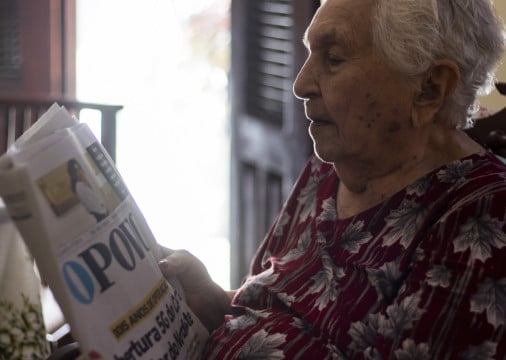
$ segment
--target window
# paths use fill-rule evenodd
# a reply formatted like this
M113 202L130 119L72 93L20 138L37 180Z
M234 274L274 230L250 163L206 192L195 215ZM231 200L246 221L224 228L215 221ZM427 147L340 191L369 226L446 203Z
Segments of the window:
M117 162L119 170L159 242L171 248L186 248L204 261L213 279L225 288L229 288L229 242L228 238L229 180L229 144L227 82L229 59L229 0L146 0L142 1L108 0L77 0L77 96L79 100L125 105L118 117L118 137Z

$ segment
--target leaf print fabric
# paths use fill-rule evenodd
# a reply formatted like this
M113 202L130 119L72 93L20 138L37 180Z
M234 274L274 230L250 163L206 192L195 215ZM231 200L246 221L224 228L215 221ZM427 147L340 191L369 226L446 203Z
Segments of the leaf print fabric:
M269 316L270 314L269 312L255 311L247 309L245 315L241 315L229 321L226 325L229 329L238 330L244 329L257 323L257 318L264 318Z
M281 236L283 232L285 227L289 222L291 220L290 216L286 213L284 213L283 216L281 216L280 220L277 225L274 235L277 236Z
M414 184L407 187L406 192L409 195L415 195L420 196L425 194L429 188L431 184L431 181L429 177L423 177L414 183Z
M300 215L300 221L306 220L310 217L314 217L316 210L317 202L317 198L313 195L316 191L319 184L318 177L312 176L309 181L304 188L301 189L300 194L298 198L298 202L303 205L301 214Z
M318 219L319 222L328 221L334 221L337 217L336 202L334 198L330 198L325 200L324 199L322 206L322 212Z
M302 234L301 235L299 240L295 249L291 249L280 261L281 264L283 264L299 259L307 250L309 246L310 240L311 242L310 235L309 229Z
M470 218L461 228L457 237L454 241L455 251L465 251L469 249L471 250L471 259L476 259L482 261L482 262L491 257L492 248L500 249L506 246L506 235L503 230L505 222L491 218L489 214L484 214L479 218Z
M346 250L352 253L357 253L361 245L366 243L373 237L370 233L364 230L364 221L359 221L349 225L343 234L340 240L341 246Z
M390 246L399 241L404 248L408 248L412 241L416 232L419 228L424 219L427 212L425 205L409 200L405 200L398 209L392 211L386 219L387 226L391 226L392 228L385 236L383 242L383 246Z
M224 325L213 333L205 358L216 359L260 358L265 359L495 359L506 358L506 187L506 166L498 161L492 153L476 154L436 169L383 202L351 218L341 220L336 217L335 199L339 180L332 166L311 158L272 228L261 245L251 267L251 274L233 300L234 314L227 316Z
M350 349L360 353L369 352L374 348L379 328L379 316L376 314L370 314L367 322L363 322L359 321L352 324L349 331L349 335L351 336L352 340L350 347Z
M495 356L496 354L497 344L489 341L484 342L484 343L477 346L472 346L459 357L459 359L466 360L491 360L496 359Z
M240 295L245 301L249 301L249 300L258 298L260 296L264 286L274 283L279 275L273 273L273 269L271 268L249 279L248 280L244 287L245 291L243 291Z
M383 334L386 337L397 338L406 330L413 328L415 322L420 319L425 310L419 307L420 295L411 295L403 300L400 304L393 304L386 308L386 315L379 315L379 333Z
M284 343L286 335L278 334L269 335L265 330L260 330L251 337L242 347L239 354L238 359L249 360L280 360L285 358L282 350L277 348Z
M338 280L345 276L343 270L344 269L335 267L330 257L327 253L323 253L322 256L323 269L311 277L312 284L307 291L302 297L306 297L312 294L320 294L316 300L315 303L320 311L327 306L329 302L334 301L337 295Z
M444 266L435 266L427 272L427 283L432 286L436 287L438 286L446 288L450 285L451 278L451 274L449 270Z
M403 276L402 272L400 271L399 266L396 262L384 263L379 269L370 268L372 269L367 269L368 277L370 282L376 289L379 297L390 300L394 298L398 291L401 285L401 280Z
M396 358L400 360L430 360L431 358L429 352L429 348L428 344L424 343L417 345L415 343L412 339L406 339L403 343L401 349L395 351Z
M463 182L471 170L473 166L473 162L470 160L466 160L464 161L456 161L448 165L438 172L437 176L441 182L451 184L457 184Z
M484 282L478 285L478 291L471 299L471 311L477 313L486 312L488 322L497 328L499 326L505 324L506 316L506 277L497 281L487 278Z

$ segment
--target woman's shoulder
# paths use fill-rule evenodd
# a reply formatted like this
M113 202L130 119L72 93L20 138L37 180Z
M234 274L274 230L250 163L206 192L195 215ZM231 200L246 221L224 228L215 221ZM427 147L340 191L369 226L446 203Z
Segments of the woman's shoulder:
M499 212L504 213L506 201L506 165L491 152L483 152L485 153L474 154L445 166L436 173L437 181L441 184L447 182L451 185L446 189L446 194L441 196L447 201L447 213L461 212L465 209L472 212L476 218L481 213Z
M460 181L462 182L462 187L470 186L474 188L479 187L486 187L497 192L506 190L506 164L497 156L491 152L486 152L474 154L459 161L460 164L464 164L464 168L468 168L466 172L463 173Z
M481 185L494 184L500 187L506 186L506 164L501 161L496 155L487 151L480 153L476 153L455 161L449 163L434 171L434 174L438 182L445 184L450 185L450 190L460 190L464 189L468 191Z

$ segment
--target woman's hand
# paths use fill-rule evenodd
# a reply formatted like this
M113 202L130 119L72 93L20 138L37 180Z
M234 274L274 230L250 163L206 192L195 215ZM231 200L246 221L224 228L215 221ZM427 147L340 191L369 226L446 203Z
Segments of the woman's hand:
M230 313L230 309L231 297L223 289L213 282L205 267L201 261L187 251L183 250L172 251L164 248L163 251L165 258L159 262L160 269L166 278L176 277L179 281L183 289L187 304L208 330L211 332L222 324L224 315Z

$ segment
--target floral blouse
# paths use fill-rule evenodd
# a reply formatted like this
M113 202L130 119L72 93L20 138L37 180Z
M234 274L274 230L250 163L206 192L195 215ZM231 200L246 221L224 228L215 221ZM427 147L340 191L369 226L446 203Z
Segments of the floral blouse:
M313 157L306 166L292 193L253 261L250 275L232 301L237 314L227 316L223 325L213 333L205 358L222 359L501 359L506 356L506 167L489 152L470 156L446 165L428 174L382 203L351 218L337 219L335 197L339 180L331 165L323 164Z

